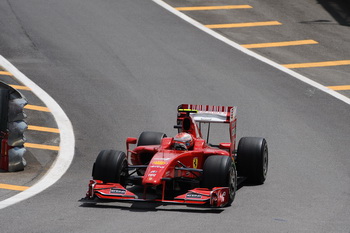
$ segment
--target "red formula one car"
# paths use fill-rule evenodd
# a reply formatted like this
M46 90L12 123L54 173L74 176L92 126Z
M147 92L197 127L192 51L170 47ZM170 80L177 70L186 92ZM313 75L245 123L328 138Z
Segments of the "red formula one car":
M100 152L93 166L92 178L85 198L81 199L82 202L91 203L111 201L127 201L132 202L141 201L158 202L162 204L180 204L210 207L222 207L230 205L234 200L239 178L249 179L252 183L261 184L265 181L268 165L268 152L266 140L262 138L252 137L241 138L236 151L236 107L181 104L178 108L177 125L173 126L178 129L178 134L174 137L167 137L164 133L154 132L143 132L139 138L126 138L126 153L114 150L104 150ZM210 123L227 123L229 127L230 142L212 145L202 138L201 128L204 123L208 126L208 140ZM138 144L134 149L130 149L131 144Z

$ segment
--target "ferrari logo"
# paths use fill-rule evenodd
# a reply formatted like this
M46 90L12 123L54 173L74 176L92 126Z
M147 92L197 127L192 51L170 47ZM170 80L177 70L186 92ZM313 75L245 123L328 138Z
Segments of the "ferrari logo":
M198 159L196 156L193 160L193 167L195 170L198 166Z

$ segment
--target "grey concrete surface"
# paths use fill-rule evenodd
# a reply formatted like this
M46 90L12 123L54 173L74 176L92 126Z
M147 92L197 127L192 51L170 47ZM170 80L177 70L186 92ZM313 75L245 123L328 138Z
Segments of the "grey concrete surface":
M5 232L177 232L349 232L350 176L349 137L350 107L343 103L293 78L235 50L198 30L150 1L133 0L103 1L88 0L0 1L1 21L0 51L24 73L49 93L63 108L73 123L76 139L76 152L74 161L69 170L59 182L35 197L0 211L0 229ZM176 117L176 106L181 103L238 105L238 136L264 136L269 143L270 159L268 178L263 186L246 186L240 189L232 206L221 210L196 209L178 206L153 207L149 205L140 206L127 204L99 205L92 207L83 206L78 201L85 194L93 163L100 150L112 148L124 149L125 139L128 135L136 137L144 130L162 131L170 135L176 134L173 127Z

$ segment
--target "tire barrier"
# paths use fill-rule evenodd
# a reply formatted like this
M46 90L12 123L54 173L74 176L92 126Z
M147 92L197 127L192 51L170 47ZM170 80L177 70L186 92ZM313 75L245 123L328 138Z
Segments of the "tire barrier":
M12 87L0 81L0 150L1 151L0 158L0 169L6 171L12 172L24 170L26 163L24 157L23 157L26 152L24 145L25 141L24 133L28 126L25 120L26 116L27 117L23 110L24 107L27 103L27 101L23 95L18 91Z

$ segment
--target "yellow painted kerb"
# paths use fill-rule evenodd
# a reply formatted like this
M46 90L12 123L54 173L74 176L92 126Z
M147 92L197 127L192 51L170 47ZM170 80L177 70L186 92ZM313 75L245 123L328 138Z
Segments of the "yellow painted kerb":
M59 146L54 146L39 144L29 143L25 143L24 146L28 148L42 149L51 150L58 151L60 149Z
M11 73L7 71L0 71L0 75L4 75L13 76L12 73Z
M235 28L248 27L265 26L281 25L283 24L277 21L267 21L265 22L256 22L242 23L224 24L220 24L204 25L207 27L212 29L227 28Z
M225 5L223 6L205 6L187 7L177 7L174 9L181 11L194 11L211 10L221 10L238 9L248 9L253 7L249 5Z
M292 46L303 45L314 44L318 44L318 42L314 40L299 40L297 41L293 41L277 42L265 43L249 44L245 44L241 45L242 47L249 48L260 48L277 47Z
M30 187L24 186L20 186L14 185L4 184L0 183L0 189L5 189L19 191L23 191L29 188Z
M350 65L350 60L341 60L337 61L331 61L323 62L305 63L287 64L282 65L287 68L303 68L320 67L337 66L346 65Z
M17 85L8 85L18 90L26 90L30 91L31 89L25 86Z
M350 90L350 85L342 85L338 86L329 86L327 87L333 90L339 90L337 91L346 90Z
M31 125L28 125L28 130L40 131L44 132L59 133L59 129L55 128L44 127Z
M51 111L46 107L33 105L32 105L27 105L23 108L27 109L40 111L49 112Z

